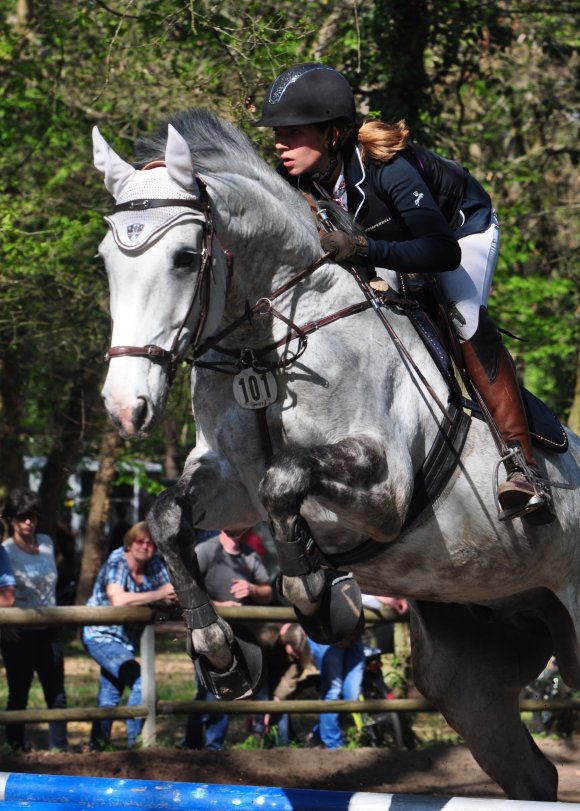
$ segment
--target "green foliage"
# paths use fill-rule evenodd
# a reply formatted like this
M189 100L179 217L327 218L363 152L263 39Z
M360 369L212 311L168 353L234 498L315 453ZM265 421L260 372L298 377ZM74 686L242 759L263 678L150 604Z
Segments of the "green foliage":
M92 261L104 228L101 217L111 203L91 162L90 129L97 123L113 146L130 158L133 139L176 111L191 106L209 107L243 127L266 158L273 159L270 133L252 127L268 83L288 64L315 59L341 68L352 83L361 114L371 110L384 119L407 118L417 139L463 161L490 189L502 226L501 257L490 305L497 322L527 339L527 344L510 343L527 385L564 417L573 397L578 339L578 150L577 87L580 42L573 3L547 0L540 10L525 0L492 0L483 4L470 0L372 0L348 5L335 0L306 0L302 3L231 0L120 0L116 4L57 0L31 4L0 0L0 289L4 306L0 315L0 368L10 382L0 382L0 479L9 469L8 454L49 453L72 427L69 405L79 389L83 415L75 418L82 454L96 450L104 416L98 392L105 370L100 360L109 340L106 281ZM167 419L185 427L176 437L181 462L194 440L186 372L173 388ZM133 446L131 453L146 458L163 458L163 426L151 440Z

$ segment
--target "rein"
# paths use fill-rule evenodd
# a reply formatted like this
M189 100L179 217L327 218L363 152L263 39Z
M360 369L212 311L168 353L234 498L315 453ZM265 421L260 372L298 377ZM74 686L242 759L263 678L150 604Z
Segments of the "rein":
M260 298L252 307L247 307L245 313L201 345L196 352L195 366L234 375L242 369L251 366L258 371L271 370L283 368L295 362L306 350L308 335L329 324L342 318L362 312L374 306L370 299L350 305L321 318L313 320L301 326L297 325L272 306L272 302L282 294L296 285L322 265L329 258L330 254L324 254L268 296ZM245 322L251 323L254 314L263 315L271 315L285 323L289 328L289 332L279 340L258 349L231 349L220 347L219 343ZM259 361L263 356L289 343L297 337L299 341L299 348L290 357L277 361ZM209 363L196 359L211 349L237 360ZM405 299L401 299L390 296L387 302L386 298L381 304L396 304L403 307L416 306Z

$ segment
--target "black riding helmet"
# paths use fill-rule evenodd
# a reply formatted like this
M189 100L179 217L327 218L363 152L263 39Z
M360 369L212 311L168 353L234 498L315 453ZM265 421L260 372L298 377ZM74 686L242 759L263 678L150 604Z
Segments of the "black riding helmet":
M348 82L338 71L325 65L311 62L290 67L274 80L269 89L263 103L262 116L254 125L258 127L274 127L323 123L333 121L351 123L355 120L355 106L353 94Z

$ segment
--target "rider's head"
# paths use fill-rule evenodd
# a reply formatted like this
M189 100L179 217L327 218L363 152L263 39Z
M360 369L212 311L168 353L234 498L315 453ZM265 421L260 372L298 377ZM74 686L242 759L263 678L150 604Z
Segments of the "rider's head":
M353 125L355 118L355 107L353 93L346 79L337 70L318 63L304 63L289 68L276 78L269 88L263 103L262 116L255 126L274 128L276 135L276 147L283 162L290 174L297 175L307 172L323 180L331 175L337 165L337 159L342 133Z

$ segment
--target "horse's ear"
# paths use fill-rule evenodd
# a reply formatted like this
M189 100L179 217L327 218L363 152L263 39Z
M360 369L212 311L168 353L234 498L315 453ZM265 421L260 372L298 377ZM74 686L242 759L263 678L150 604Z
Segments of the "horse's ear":
M170 124L168 124L168 133L165 158L167 170L171 178L180 186L189 191L198 189L194 178L194 167L189 146L181 134Z
M101 134L96 126L92 130L94 163L95 167L104 174L106 187L116 200L122 188L130 177L135 173L135 169L129 164L119 157L111 148Z

